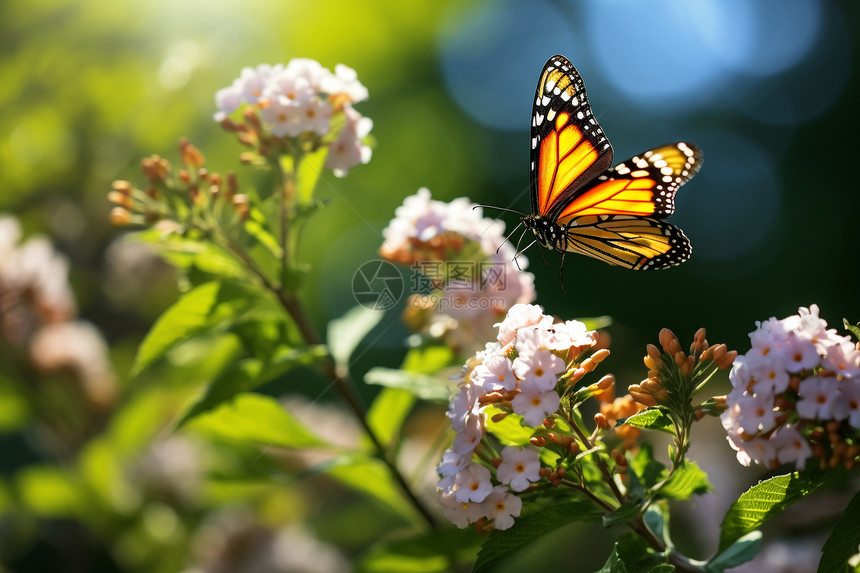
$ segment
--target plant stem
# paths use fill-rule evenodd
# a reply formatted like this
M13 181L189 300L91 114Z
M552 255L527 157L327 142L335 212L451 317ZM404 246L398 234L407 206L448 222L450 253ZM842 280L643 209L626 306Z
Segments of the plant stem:
M359 421L376 449L380 458L388 468L406 496L431 528L437 528L436 519L415 494L396 465L389 457L385 449L368 423L365 409L354 389L354 383L346 368L338 368L333 359L329 354L322 366L324 374L332 381ZM278 298L297 325L307 344L322 344L321 340L316 334L305 314L297 298L293 295L285 295L278 290Z
M623 503L625 497L620 490L612 477L610 472L604 461L597 455L597 463L599 468L604 476L604 480L611 489L617 500ZM582 442L589 448L593 446L588 438L571 417L569 417L568 422L573 430L575 431Z
M360 423L376 449L379 457L388 468L403 492L431 529L437 527L436 519L415 494L402 474L392 460L368 423L365 409L354 389L354 383L346 369L337 367L332 357L328 355L322 365L324 375L331 380ZM248 254L228 236L221 234L222 239L228 248L246 264L249 269L276 298L293 320L306 344L318 345L323 343L312 326L297 298L291 294L287 294L271 282Z

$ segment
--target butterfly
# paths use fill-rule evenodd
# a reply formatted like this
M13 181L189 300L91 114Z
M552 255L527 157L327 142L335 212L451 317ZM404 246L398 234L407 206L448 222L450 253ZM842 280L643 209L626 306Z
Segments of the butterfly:
M536 242L547 249L562 251L562 270L565 252L574 252L631 270L656 270L678 265L691 257L691 246L683 231L663 220L675 211L674 196L678 189L695 175L702 163L702 151L691 143L677 142L650 149L612 167L613 149L592 111L587 99L583 79L565 56L555 55L545 63L537 85L531 121L530 180L531 214L521 214L521 224L534 233Z

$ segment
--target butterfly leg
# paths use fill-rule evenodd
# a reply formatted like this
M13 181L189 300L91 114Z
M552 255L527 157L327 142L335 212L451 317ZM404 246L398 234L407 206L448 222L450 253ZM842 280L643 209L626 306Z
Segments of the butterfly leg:
M566 294L566 289L564 283L564 277L563 268L565 259L565 255L567 251L563 250L561 254L561 262L559 271L560 275L560 280L562 291Z

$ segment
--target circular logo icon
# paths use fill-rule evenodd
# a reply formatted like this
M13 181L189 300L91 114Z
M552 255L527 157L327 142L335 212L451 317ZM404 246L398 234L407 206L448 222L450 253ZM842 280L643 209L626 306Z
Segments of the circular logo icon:
M355 300L364 307L375 310L386 310L394 306L402 297L404 289L404 280L399 270L395 265L383 260L374 260L365 263L356 270L352 282L352 290Z

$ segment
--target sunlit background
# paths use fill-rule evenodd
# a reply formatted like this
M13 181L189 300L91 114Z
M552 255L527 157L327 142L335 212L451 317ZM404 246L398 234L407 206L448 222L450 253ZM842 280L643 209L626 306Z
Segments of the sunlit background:
M679 192L673 223L684 229L693 244L692 260L669 272L631 273L580 257L567 257L564 293L558 278L559 255L548 252L546 267L536 247L527 253L542 307L565 318L611 315L612 368L620 382L635 383L644 375L640 358L661 327L670 327L685 340L700 326L707 326L710 339L745 352L754 321L793 313L815 302L831 326L860 321L858 254L860 194L856 180L858 99L857 44L860 17L856 3L807 0L632 0L440 2L150 1L13 0L0 3L0 212L17 215L26 235L45 234L71 261L71 278L81 317L96 324L108 341L123 403L136 405L122 423L145 425L128 444L142 450L164 423L149 422L139 397L149 391L126 380L134 349L154 319L177 295L168 271L119 242L123 232L109 225L106 195L114 179L139 179L139 158L157 153L175 160L179 136L188 136L220 171L238 169L236 143L212 120L214 91L230 84L243 67L309 56L332 68L339 62L352 66L371 93L359 110L374 121L373 161L340 180L325 174L318 193L332 201L304 232L299 256L315 264L304 294L318 328L355 304L349 286L359 264L377 258L383 229L402 199L424 185L442 201L465 195L476 202L528 210L528 131L532 97L541 66L554 52L567 55L583 76L594 112L612 142L618 162L658 144L684 139L702 147L705 159L701 172ZM79 512L24 518L11 500L21 483L20 470L41 461L26 414L16 410L14 397L4 388L0 467L0 552L8 571L177 571L203 562L200 535L185 531L163 504L146 515L139 535L107 536L98 520L81 519ZM364 354L356 370L400 364L406 332L395 308L376 332L377 346ZM733 467L712 477L730 483L720 492L731 497L761 476L760 472ZM733 457L713 421L711 443L702 458L733 464ZM170 546L171 535L186 540L161 562L146 554L147 548ZM575 531L608 550L612 543L598 529ZM715 528L727 502L718 500L700 505L715 512L708 527ZM713 549L713 535L685 540L704 554ZM583 558L583 571L599 568L607 551ZM86 568L64 568L83 550ZM128 520L143 502L128 499ZM300 386L315 399L313 383ZM512 229L516 216L502 215ZM270 506L263 515L281 515Z

